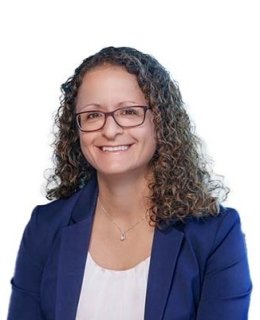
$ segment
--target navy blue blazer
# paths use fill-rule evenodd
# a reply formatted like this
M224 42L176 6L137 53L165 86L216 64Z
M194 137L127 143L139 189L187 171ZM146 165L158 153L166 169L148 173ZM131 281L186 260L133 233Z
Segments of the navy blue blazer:
M221 213L216 217L209 217L201 219L190 219L184 223L176 223L163 231L156 228L153 243L148 278L144 320L245 320L247 317L251 287L244 237L241 231L239 216L235 210L221 207ZM36 207L24 232L17 258L15 272L12 282L12 292L9 309L8 320L70 320L75 319L87 255L98 191L96 181L92 180L89 184L69 198L55 201L45 205Z

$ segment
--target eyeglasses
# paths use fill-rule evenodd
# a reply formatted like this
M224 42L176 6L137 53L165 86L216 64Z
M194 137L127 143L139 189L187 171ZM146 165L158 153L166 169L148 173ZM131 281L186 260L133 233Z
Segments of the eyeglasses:
M144 123L147 110L151 108L147 106L131 106L127 107L119 108L111 112L103 112L95 110L88 111L84 111L76 114L76 122L80 130L84 132L89 132L96 131L102 129L105 125L108 116L112 116L117 125L123 128L128 128L140 126Z

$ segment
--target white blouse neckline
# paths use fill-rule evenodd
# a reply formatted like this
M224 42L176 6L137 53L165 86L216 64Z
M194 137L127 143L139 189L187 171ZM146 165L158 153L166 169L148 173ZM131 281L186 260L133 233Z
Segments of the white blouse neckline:
M150 259L150 256L149 256L143 260L138 263L134 266L127 269L123 269L121 270L106 268L101 266L97 263L95 261L92 257L90 253L88 253L87 259L89 259L89 262L97 268L105 272L118 273L126 272L130 272L137 269L141 268L143 265L144 264L148 264Z

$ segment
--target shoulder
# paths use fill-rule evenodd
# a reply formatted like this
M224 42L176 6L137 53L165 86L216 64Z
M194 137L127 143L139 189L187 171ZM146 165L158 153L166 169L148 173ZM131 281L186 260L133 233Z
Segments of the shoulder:
M21 250L27 254L33 257L37 257L37 263L40 264L44 263L51 247L52 247L59 235L62 229L70 224L71 224L71 218L73 209L76 204L79 197L80 197L81 191L74 193L70 198L56 200L47 204L43 205L39 205L35 207L31 215L30 219L25 228L22 239L21 246Z
M69 197L53 201L47 204L37 206L34 210L32 217L39 221L42 226L46 224L51 228L61 227L72 223L72 218L78 221L86 217L86 212L85 208L93 205L93 199L97 198L98 190L97 181L94 175L88 182L88 183L76 192ZM79 211L76 215L72 215L74 207L80 203Z
M230 260L230 262L240 259L246 255L246 249L244 235L241 228L241 224L239 214L235 209L221 206L219 214L216 216L211 216L203 218L189 220L183 227L184 238L192 247L198 258L199 256L202 260L206 260L214 256L220 261L223 259Z
M235 225L240 225L240 219L239 214L236 209L222 206L220 206L220 210L217 216L210 216L199 218L192 218L186 221L182 230L187 234L193 235L197 234L199 236L214 234L217 237L225 236L225 234L229 232Z
M43 227L48 224L48 228L56 228L68 225L70 223L72 211L82 191L82 189L71 196L67 198L55 200L49 203L43 205L39 205L35 207L32 213L30 221L35 223L35 226L41 227L45 228Z

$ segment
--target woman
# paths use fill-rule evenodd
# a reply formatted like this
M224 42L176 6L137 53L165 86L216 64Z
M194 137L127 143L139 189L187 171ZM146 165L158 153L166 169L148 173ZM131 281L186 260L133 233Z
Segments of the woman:
M109 47L86 59L62 87L63 97L56 119L58 129L55 146L55 173L49 178L48 199L58 199L44 206L36 207L25 230L18 255L15 274L12 280L12 293L8 319L49 319L65 320L102 319L155 319L239 320L247 318L251 284L244 241L237 212L233 209L221 207L220 202L227 194L227 189L218 181L211 178L199 149L199 140L193 133L178 87L163 67L152 57L134 49L125 47L119 48Z

